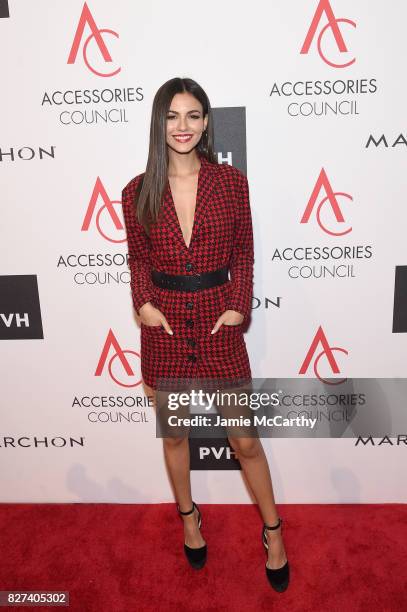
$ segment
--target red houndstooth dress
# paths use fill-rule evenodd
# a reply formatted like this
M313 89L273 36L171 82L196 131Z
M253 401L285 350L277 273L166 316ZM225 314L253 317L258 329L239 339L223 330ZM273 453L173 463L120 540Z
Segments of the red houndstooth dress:
M141 372L144 382L153 389L157 389L157 381L166 380L212 379L251 382L251 369L243 333L250 315L253 290L253 267L254 259L252 222L247 178L241 171L231 165L211 163L200 153L201 166L199 171L197 196L193 229L189 247L185 244L168 181L157 223L152 225L150 238L136 219L133 206L136 188L142 174L132 179L122 191L122 203L128 243L132 301L137 312L142 305L149 301L164 314L174 334L168 334L161 325L151 326L141 323ZM218 269L225 266L230 268L230 279L224 284L193 292L159 288L152 283L150 273L152 269L175 275L193 275ZM244 314L243 323L235 325L223 325L212 335L211 331L219 316L228 308Z

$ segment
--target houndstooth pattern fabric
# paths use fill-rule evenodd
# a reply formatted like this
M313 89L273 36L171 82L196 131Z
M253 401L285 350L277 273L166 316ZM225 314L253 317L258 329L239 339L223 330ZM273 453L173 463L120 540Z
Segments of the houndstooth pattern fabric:
M138 222L133 208L136 189L143 174L135 176L122 191L122 205L127 235L132 299L136 312L145 303L149 301L163 312L173 331L173 335L168 334L162 326L149 326L141 323L141 372L145 383L156 390L158 378L178 379L201 378L214 378L243 381L251 381L251 371L243 331L250 315L253 290L253 270L254 258L252 222L247 178L241 171L231 165L211 163L200 154L201 166L199 171L197 196L193 229L189 248L185 244L168 181L157 223L153 224L149 237ZM151 268L170 274L192 275L216 270L225 266L230 268L230 280L222 285L193 292L187 292L158 288L151 282ZM244 314L243 323L236 325L222 325L215 334L210 333L218 317L228 308Z

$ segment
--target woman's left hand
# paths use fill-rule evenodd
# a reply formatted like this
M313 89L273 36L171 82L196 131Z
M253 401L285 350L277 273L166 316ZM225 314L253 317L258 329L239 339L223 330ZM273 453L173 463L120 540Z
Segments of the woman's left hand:
M244 317L242 313L234 310L226 310L218 319L215 324L214 328L212 329L211 334L216 333L222 324L229 325L238 325L243 322Z

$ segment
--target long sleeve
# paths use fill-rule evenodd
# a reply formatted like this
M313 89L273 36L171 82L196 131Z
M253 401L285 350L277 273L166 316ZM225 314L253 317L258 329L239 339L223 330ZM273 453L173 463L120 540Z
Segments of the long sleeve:
M151 278L150 240L143 227L138 221L134 209L133 201L135 193L136 182L134 179L122 190L122 208L126 228L127 236L129 260L129 264L131 279L130 283L133 305L138 314L141 306L147 302L152 301L154 296Z
M248 182L246 176L239 171L237 174L237 206L235 230L230 265L232 289L231 295L228 305L228 309L236 310L244 315L244 322L250 314L252 304L253 286L253 276L254 254L253 234Z

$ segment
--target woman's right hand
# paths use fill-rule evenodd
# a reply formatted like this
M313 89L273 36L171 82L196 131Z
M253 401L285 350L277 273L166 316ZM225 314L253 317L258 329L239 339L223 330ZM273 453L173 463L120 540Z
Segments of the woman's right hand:
M139 310L140 320L144 325L149 326L158 326L162 325L167 333L173 334L169 324L164 315L160 310L152 305L151 302L146 302Z

